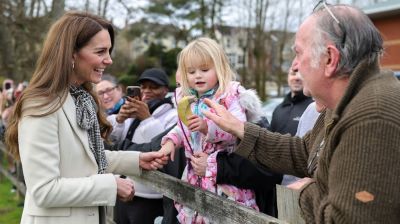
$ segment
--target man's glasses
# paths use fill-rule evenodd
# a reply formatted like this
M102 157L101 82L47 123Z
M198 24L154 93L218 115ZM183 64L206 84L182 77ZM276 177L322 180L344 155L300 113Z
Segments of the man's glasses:
M333 13L330 9L330 6L332 5L327 4L325 0L320 0L316 5L313 10L313 12L319 11L325 9L328 13L338 25L339 29L342 31L342 35L341 48L344 48L345 44L346 36L346 32L342 25L338 19Z
M111 92L117 88L117 86L113 86L115 87L108 88L104 89L106 90L100 91L97 92L98 96L103 97L105 93L106 94L109 95Z

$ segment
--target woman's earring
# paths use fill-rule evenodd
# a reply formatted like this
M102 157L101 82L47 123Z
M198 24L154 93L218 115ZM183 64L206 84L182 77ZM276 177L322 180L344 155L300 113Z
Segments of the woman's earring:
M75 67L75 62L73 60L72 65L73 71Z

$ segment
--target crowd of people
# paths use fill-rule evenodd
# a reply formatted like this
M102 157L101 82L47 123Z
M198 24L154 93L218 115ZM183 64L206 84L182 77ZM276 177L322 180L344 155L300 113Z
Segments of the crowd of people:
M2 87L0 87L0 113L1 117L0 122L0 141L4 142L4 137L5 131L8 125L9 119L12 112L15 101L17 100L22 92L27 86L28 82L24 81L17 84L11 79L5 79L2 84ZM11 155L2 155L6 158L7 170L10 174L16 176L18 180L23 182L23 178L22 174L17 171L21 171L19 164L14 159ZM10 192L15 192L17 187L13 185Z
M289 92L282 103L275 110L270 124L263 115L260 100L255 91L244 88L236 79L223 48L213 39L206 37L197 38L184 47L178 57L178 67L176 75L177 88L172 97L167 97L170 85L168 76L161 68L151 68L144 71L133 85L137 85L141 92L136 95L127 94L114 76L102 73L112 62L111 55L114 45L114 30L110 22L100 17L84 12L67 12L50 28L34 73L28 85L15 87L16 103L2 110L3 123L6 127L5 143L16 159L21 159L27 189L21 223L106 223L106 215L111 215L116 223L213 223L207 216L165 197L136 178L143 170L159 170L195 186L271 216L277 216L275 184L282 184L301 192L299 202L305 223L400 223L400 194L396 187L400 181L399 150L400 122L396 117L400 109L400 84L390 71L379 68L379 59L383 51L382 37L368 17L357 8L346 5L328 5L322 0L299 28L294 43L295 58L288 73ZM177 106L184 97L195 98L184 123L177 113ZM7 103L11 80L6 79L0 100ZM6 111L12 107L12 114Z

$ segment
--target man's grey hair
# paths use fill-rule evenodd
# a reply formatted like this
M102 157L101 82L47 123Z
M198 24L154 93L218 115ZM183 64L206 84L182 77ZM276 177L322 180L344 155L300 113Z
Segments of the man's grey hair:
M323 7L312 14L317 18L315 35L312 41L312 53L313 57L311 65L315 67L317 66L320 57L326 50L326 41L329 40L333 42L340 53L340 58L336 73L339 75L349 75L353 72L355 68L362 60L367 59L369 64L374 64L379 62L379 58L383 53L383 40L380 33L365 13L354 7L347 5L330 5L329 8L339 21L339 25Z

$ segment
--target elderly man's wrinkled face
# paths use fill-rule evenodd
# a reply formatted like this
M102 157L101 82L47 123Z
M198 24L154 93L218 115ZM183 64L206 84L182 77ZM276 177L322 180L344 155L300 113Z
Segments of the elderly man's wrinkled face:
M101 106L104 110L112 109L122 97L122 91L120 87L107 80L101 80L96 86L96 91L99 97Z
M313 55L311 50L312 48L311 44L311 40L313 40L313 31L316 25L315 22L315 18L309 17L300 27L296 35L294 50L296 55L293 61L292 66L292 70L299 73L300 77L302 78L302 82L304 90L303 92L307 95L311 95L315 98L318 98L320 94L323 90L323 72L322 59L317 59L319 65L315 66L312 66Z

